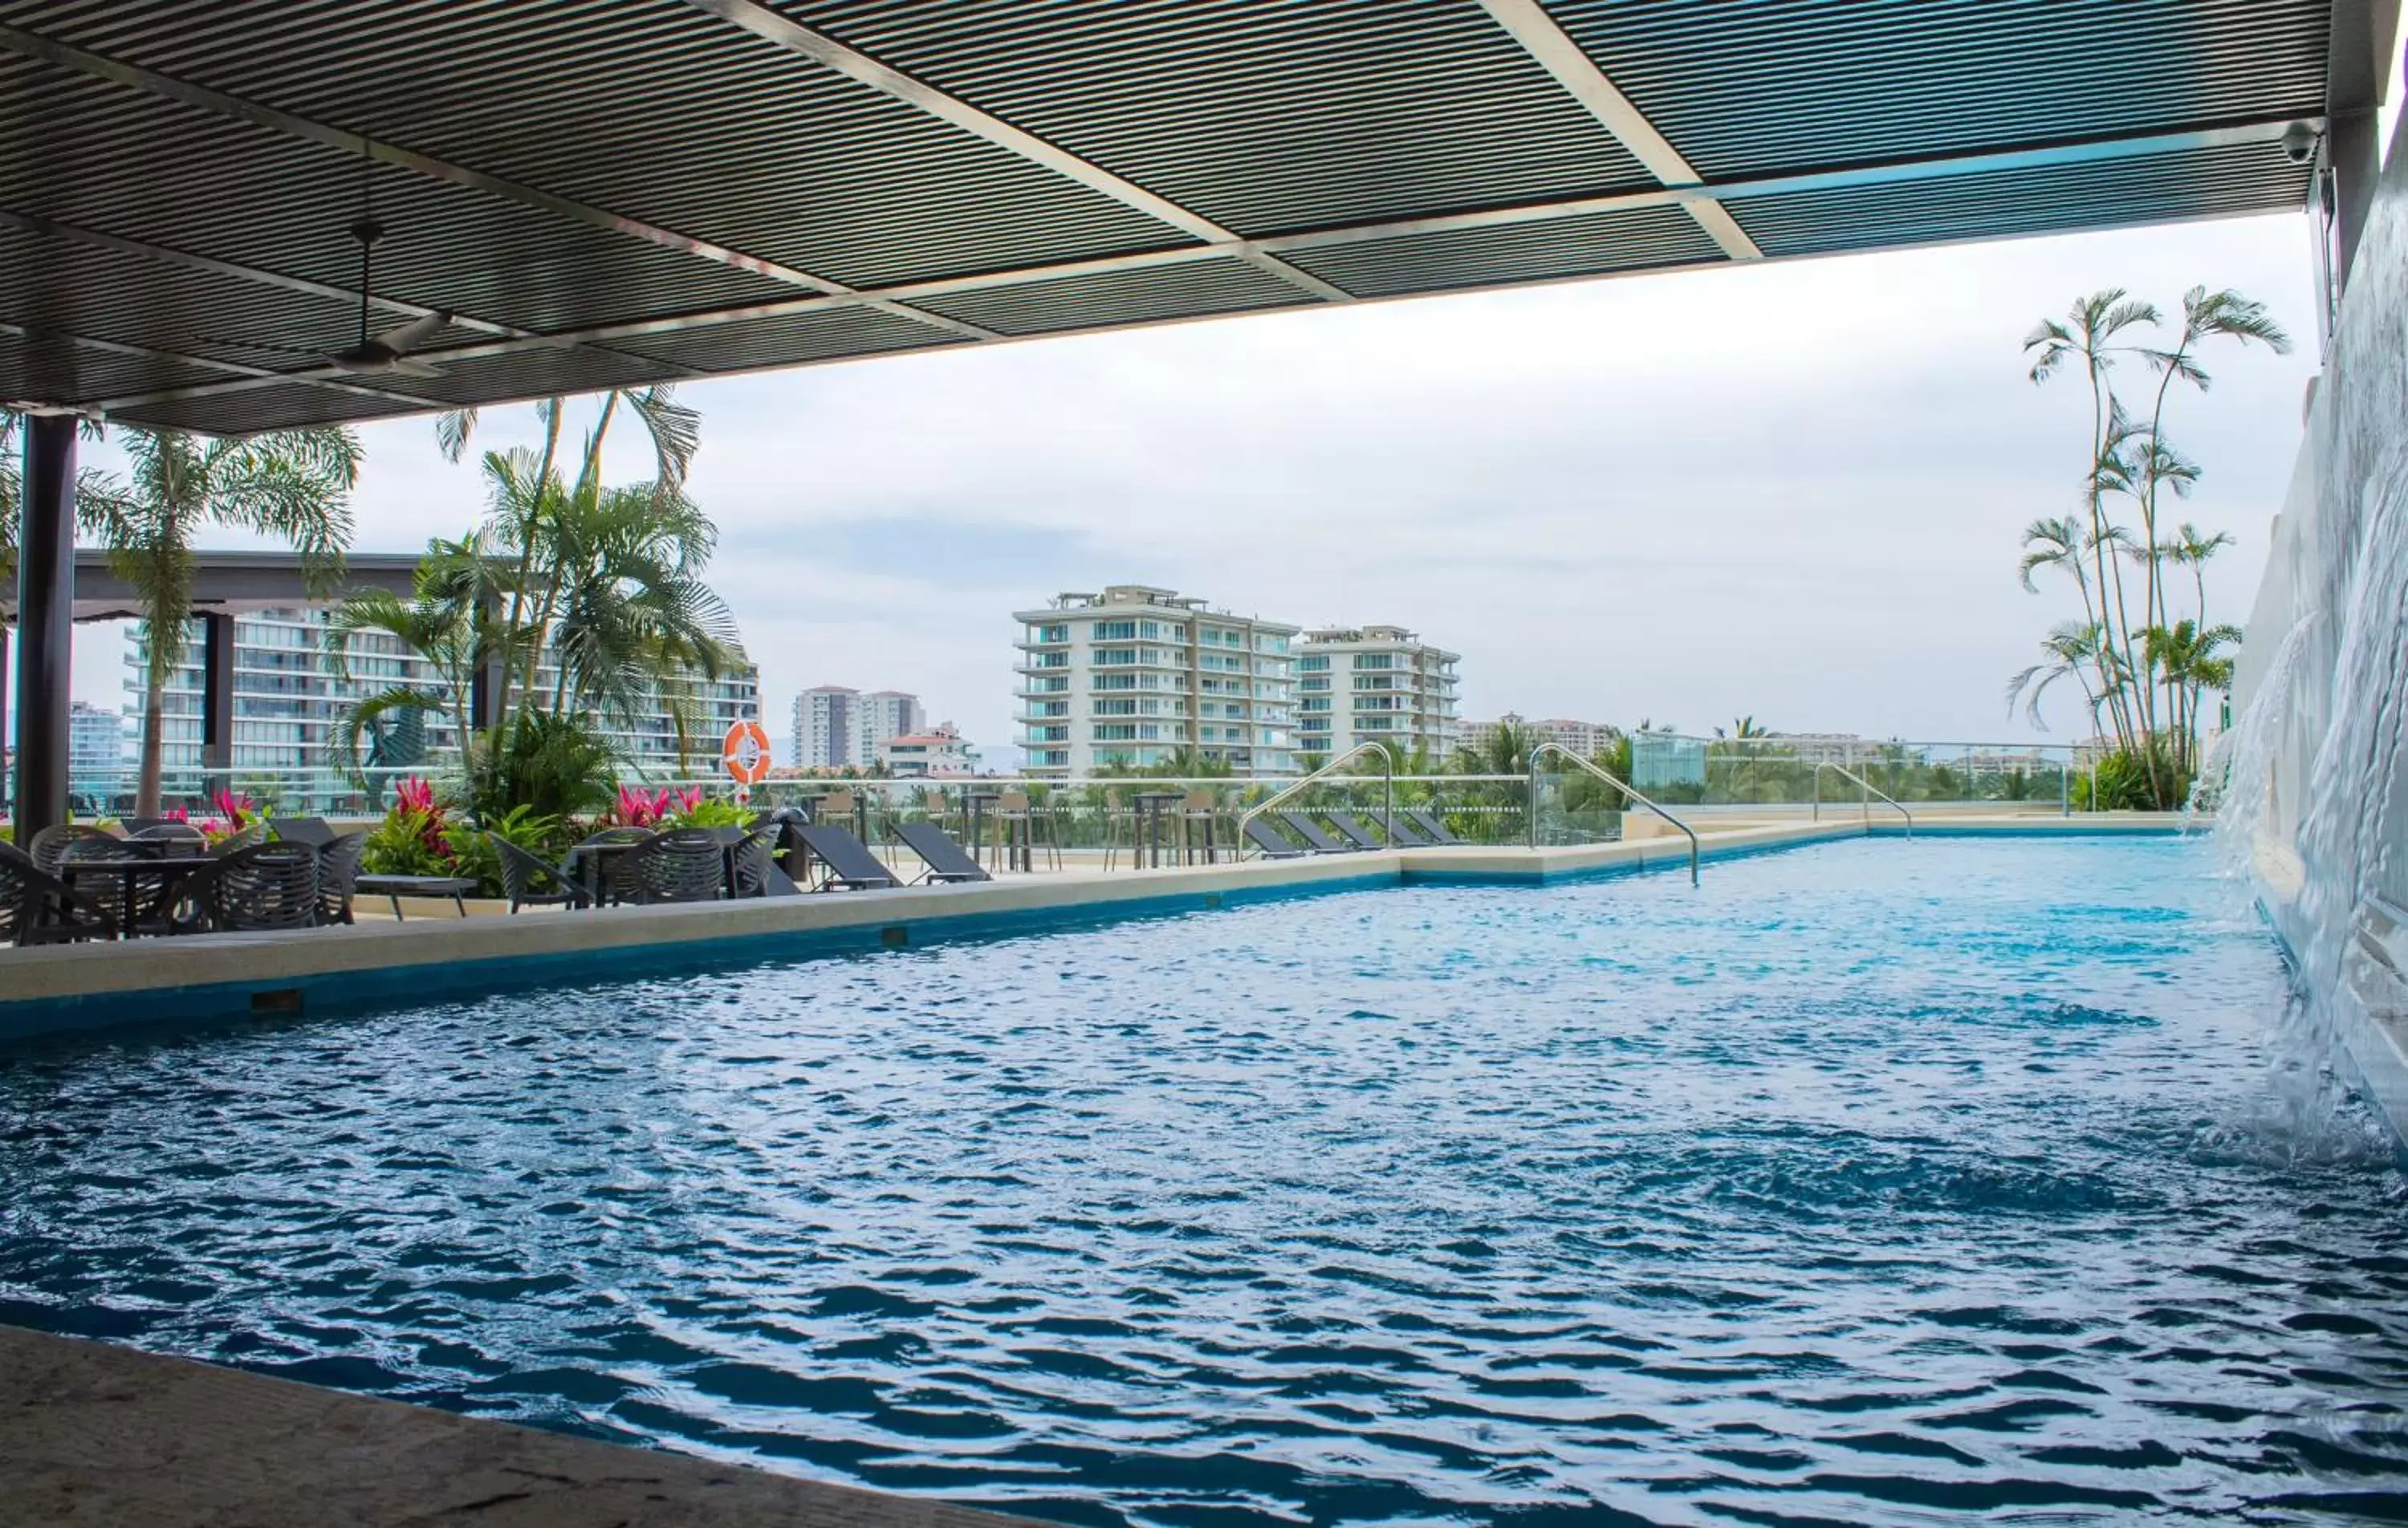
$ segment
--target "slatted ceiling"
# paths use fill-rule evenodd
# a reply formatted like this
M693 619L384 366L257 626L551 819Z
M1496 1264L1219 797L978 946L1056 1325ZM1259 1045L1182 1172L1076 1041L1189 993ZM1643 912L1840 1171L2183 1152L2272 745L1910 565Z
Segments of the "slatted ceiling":
M1314 300L1295 286L1235 260L1212 260L1161 267L1003 287L923 302L923 306L1004 334L1021 336L1146 322L1308 304Z
M586 9L533 0L408 7L403 21L362 1L303 7L275 0L186 0L174 6L88 10L51 29L79 46L291 111L850 284L876 284L1154 247L1180 240L1159 222L672 0L630 0ZM201 36L159 21L163 7L172 21L199 18Z
M122 421L154 428L182 429L215 435L246 435L270 430L338 423L352 423L410 412L406 406L353 394L295 384L279 384L236 393L146 404L111 417Z
M349 290L358 282L357 248L347 230L361 207L362 164L356 158L243 122L0 54L0 206ZM473 191L380 165L369 172L377 216L388 233L376 250L379 294L543 330L790 296L793 286L514 206ZM62 144L80 144L73 171L51 162Z
M1315 275L1366 297L1561 278L1715 261L1721 252L1690 215L1675 207L1647 207L1511 226L1429 233L1295 251L1288 257Z
M66 376L79 399L94 399L222 380L228 373L189 364L116 353L87 346L79 346L49 336L29 338L0 330L0 397L25 395L45 377Z
M738 372L959 343L955 336L945 331L869 308L819 310L696 328L679 333L616 342L614 349L652 356L706 372Z
M1338 293L1383 297L1718 260L1676 207L1558 208L1655 184L1478 0L0 0L0 207L251 268L251 276L0 232L0 317L167 350L218 339L321 352L352 339L360 155L289 123L255 125L66 56L34 62L49 47L79 48L533 188L466 187L437 166L376 168L380 293L538 336L451 361L440 385L480 401L674 372L750 370L965 342L954 322L1015 336L1280 307ZM1574 39L1709 179L1727 184L1806 169L1895 176L1896 162L2228 127L2221 149L1733 200L1733 213L1776 256L2302 205L2307 180L2270 142L2289 122L2321 115L2328 53L2348 65L2366 44L2331 27L2358 0L1541 0ZM108 404L129 417L226 431L357 417L410 406L294 383L139 405L156 378L50 344L15 349L0 398ZM910 96L855 80L738 22L783 15L919 79L1038 143L1025 153ZM1124 205L1047 153L1066 153L1270 249L1072 276L1041 268L1197 249L1193 223ZM834 308L744 318L815 290L675 237L682 235L853 287L939 283L922 313ZM1476 211L1484 228L1281 240ZM665 327L639 339L546 345L563 332L636 323ZM455 328L425 346L429 361L494 337ZM304 357L225 346L222 360L305 366Z
M929 4L926 0L777 0L775 8L1241 234L1253 235L1437 210L1559 199L1653 184L1647 173L1478 7L1462 0L994 0L976 6Z
M211 340L243 339L305 349L346 341L356 326L355 311L338 304L33 233L0 223L0 316L11 321L93 338L276 370L307 363L303 357L280 358ZM93 390L79 376L44 392L63 401L82 403L118 394L112 390ZM228 376L222 369L205 368L204 381Z
M1544 0L1562 27L1709 180L2258 119L2322 111L2330 21L2329 7L2283 0Z
M676 378L667 366L630 355L566 348L443 363L440 378L392 378L393 388L451 405L481 405L531 396L570 395Z
M2059 166L1733 202L1728 208L1769 254L1804 254L2222 216L2298 207L2308 193L2308 171L2288 162L2275 144L2249 144L2083 166Z

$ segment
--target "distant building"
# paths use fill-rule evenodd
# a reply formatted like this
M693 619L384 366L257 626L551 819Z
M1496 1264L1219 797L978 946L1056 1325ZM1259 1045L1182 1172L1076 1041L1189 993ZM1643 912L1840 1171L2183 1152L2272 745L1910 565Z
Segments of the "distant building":
M1183 747L1244 777L1295 774L1291 645L1299 626L1232 614L1168 589L1131 584L1058 595L1044 608L1019 611L1018 718L1028 774L1041 778L1082 777L1108 767L1145 767L1168 762Z
M856 702L854 735L854 763L865 768L879 761L881 745L892 737L928 734L924 711L917 695L890 690L861 693Z
M1561 718L1530 721L1510 710L1496 721L1466 723L1458 730L1461 748L1482 751L1491 745L1500 726L1512 725L1525 729L1537 738L1552 741L1587 759L1611 750L1623 734L1612 724Z
M1395 625L1316 629L1306 634L1296 655L1296 746L1327 760L1369 741L1387 742L1405 757L1421 748L1440 760L1454 748L1457 732L1456 699L1458 654L1425 643L1412 631Z
M1808 762L1845 764L1853 758L1871 757L1883 745L1856 735L1773 733L1748 741L1759 743L1769 750L1776 750Z
M868 770L879 759L879 745L889 736L925 732L924 713L917 695L894 691L860 692L845 685L824 685L803 692L796 700L793 716L793 762L800 768Z
M123 789L131 774L125 748L126 730L122 713L77 700L69 707L69 792L79 798L96 802L108 801Z
M355 633L348 642L348 678L337 678L326 645L328 610L302 607L245 612L235 617L230 775L237 787L273 793L287 812L326 809L357 793L338 777L349 764L407 768L457 758L460 741L448 713L390 712L386 727L364 739L356 758L346 762L337 750L348 707L396 684L449 694L435 667L385 633ZM716 680L695 675L666 694L656 688L639 703L632 722L601 727L624 767L658 778L711 771L726 727L758 714L757 669L739 654ZM187 624L184 661L170 676L163 695L162 783L169 795L194 795L203 791L202 625L196 621ZM139 624L126 652L124 736L138 739L148 642ZM557 671L547 660L537 670L537 689L548 693Z
M975 771L977 759L952 722L943 722L928 732L898 735L880 740L877 762L896 778L912 778L968 775Z

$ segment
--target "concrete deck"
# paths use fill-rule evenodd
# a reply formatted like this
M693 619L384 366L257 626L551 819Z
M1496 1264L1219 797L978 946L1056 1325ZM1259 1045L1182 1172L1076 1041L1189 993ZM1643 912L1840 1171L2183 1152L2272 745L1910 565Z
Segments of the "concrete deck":
M1111 873L1081 870L968 884L538 916L368 921L355 927L0 950L0 1043L61 1033L137 1025L189 1025L427 1000L618 975L700 968L716 963L863 953L954 938L993 936L1125 917L1188 913L1267 899L1410 884L1526 884L1687 865L1686 839L1660 835L1603 844L1538 849L1469 846ZM1904 827L1848 819L1718 824L1699 835L1706 861L1843 838L1895 835ZM2179 818L2134 814L2067 819L2042 816L1959 817L1921 825L1924 834L2165 833Z
M816 1483L656 1450L631 1449L9 1327L0 1327L0 1523L108 1528L433 1528L462 1523L494 1528L1008 1528L1029 1521L911 1498Z

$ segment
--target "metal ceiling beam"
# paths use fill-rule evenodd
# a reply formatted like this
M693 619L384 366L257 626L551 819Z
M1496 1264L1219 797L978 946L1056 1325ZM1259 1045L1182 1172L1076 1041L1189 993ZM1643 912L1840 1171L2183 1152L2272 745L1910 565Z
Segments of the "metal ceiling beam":
M364 385L348 380L348 374L334 371L305 377L256 366L73 334L49 326L32 327L0 320L0 334L13 335L29 342L56 341L105 353L172 363L233 373L247 380L230 383L194 384L222 391L241 391L283 384L307 382L340 392L398 403L412 408L440 408L449 407L440 401ZM108 411L106 402L64 406L79 411ZM56 400L9 400L53 407Z
M686 0L693 7L788 51L811 60L864 86L924 112L1006 151L1153 218L1206 244L1235 249L1240 259L1327 302L1352 302L1353 294L1284 262L1203 216L1072 152L1013 125L942 90L793 21L756 0Z
M21 28L0 25L0 46L25 57L340 151L356 154L554 216L824 294L853 296L856 289L818 275L581 202L223 93L203 85L92 52ZM874 301L898 316L968 338L996 338L991 332L939 315Z
M1712 205L1770 197L1864 189L1997 173L2070 166L2255 143L2272 144L2299 119L2275 117L2175 133L2088 139L1966 155L1938 156L1703 185L1657 188L1570 200L1304 231L1278 236L933 279L839 295L811 296L564 331L532 340L498 339L423 353L429 363L473 360L562 345L660 337L728 324L895 302L913 303L1012 286L1178 266L1213 260L1242 258L1247 251L1291 252L1428 235L1505 228L1652 207ZM115 408L247 390L263 382L232 380L108 399L103 407Z
M1479 0L1486 13L1598 121L1648 172L1668 188L1699 185L1704 179L1540 4L1540 0ZM1711 200L1684 204L1704 233L1734 261L1762 259L1762 250L1722 206Z

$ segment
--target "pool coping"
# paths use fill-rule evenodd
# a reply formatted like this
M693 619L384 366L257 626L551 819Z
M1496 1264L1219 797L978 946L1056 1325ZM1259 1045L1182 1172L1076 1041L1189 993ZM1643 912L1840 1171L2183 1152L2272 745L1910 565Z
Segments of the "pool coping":
M1466 846L1159 869L1007 878L986 882L577 913L363 924L358 927L0 950L0 1044L115 1028L198 1026L451 998L612 978L694 971L759 960L805 960L1203 911L1263 901L1404 885L1537 885L1687 866L1687 840L1657 835L1600 844L1538 848ZM1851 838L1896 836L1880 825L1851 820L1735 826L1700 835L1700 860L1709 862ZM2165 821L2015 819L1933 823L1922 835L2047 835L2169 832Z
M82 1339L0 1325L0 1515L13 1521L160 1528L201 1522L243 1524L245 1528L317 1528L326 1522L414 1528L476 1522L520 1528L578 1528L608 1522L633 1528L758 1528L771 1524L837 1528L1039 1528L1034 1521L930 1499L815 1481L676 1452L585 1438Z

